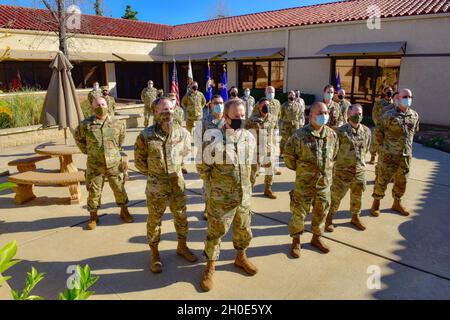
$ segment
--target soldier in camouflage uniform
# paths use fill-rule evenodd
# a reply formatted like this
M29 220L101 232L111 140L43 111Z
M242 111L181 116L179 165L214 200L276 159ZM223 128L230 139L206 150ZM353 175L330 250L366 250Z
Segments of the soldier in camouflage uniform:
M147 84L147 87L142 90L141 95L141 99L144 103L144 127L147 127L149 124L149 119L153 112L151 108L152 104L155 100L157 98L157 94L158 90L153 85L153 81L149 80Z
M271 199L276 199L277 197L272 189L274 169L272 165L274 161L273 156L274 151L273 138L273 132L275 125L275 120L272 114L269 113L270 101L266 98L262 98L258 103L259 109L259 113L252 116L246 123L246 129L250 130L254 136L257 143L257 159L256 163L252 164L251 178L252 186L254 186L257 174L259 171L261 166L266 169L264 183L265 187L264 192L265 196Z
M419 117L418 113L410 108L413 100L412 93L409 89L404 89L399 92L397 99L397 107L386 112L381 118L375 138L381 149L380 158L378 162L376 170L377 172L373 194L374 199L371 211L373 216L379 216L380 200L384 198L385 192L388 184L393 177L394 185L392 191L392 195L394 199L392 209L407 217L410 213L401 205L401 199L405 193L407 181L412 155L412 148L414 135L419 131Z
M281 110L281 118L280 116L281 124L281 134L282 136L280 144L280 151L283 155L283 150L286 142L292 135L293 133L301 127L301 121L304 117L304 113L305 111L304 106L300 105L296 100L295 102L296 96L295 91L291 90L288 94L288 100L282 105Z
M210 184L210 192L208 201L210 208L208 212L208 227L204 252L207 262L201 282L201 286L204 291L210 291L213 286L213 275L215 268L215 262L219 257L221 238L226 234L233 222L233 246L238 251L234 264L243 269L250 275L256 274L258 270L248 259L245 252L252 239L250 201L252 194L250 176L253 151L255 141L251 133L244 129L245 121L245 105L241 99L231 99L225 103L225 126L222 130L214 129L216 139L210 141L204 150L201 163L197 163L197 171L202 179ZM209 141L206 137L208 131L205 135L205 141Z
M292 216L289 225L289 232L292 239L291 255L295 258L300 258L300 236L304 230L304 221L312 206L312 236L311 244L324 253L329 253L329 248L322 243L321 236L323 232L324 221L329 209L331 197L330 192L333 165L339 149L339 141L335 132L325 124L329 121L328 110L325 104L321 102L317 102L312 105L310 115L310 123L302 128L296 131L286 144L283 155L287 168L296 171L295 189L290 192L291 198L291 208Z
M243 96L240 98L244 101L246 108L246 119L248 119L251 117L253 110L255 106L255 99L252 95L251 97L251 92L249 88L246 88L244 91L244 96Z
M323 93L323 101L327 107L328 108L329 118L328 124L327 124L330 128L335 129L339 127L344 123L344 119L339 104L334 101L333 100L335 92L334 88L332 85L328 85L324 88Z
M338 97L339 101L338 103L340 107L343 121L343 123L347 123L348 121L348 110L351 105L351 104L346 98L346 92L344 89L340 89L338 92Z
M101 87L102 93L102 97L106 100L108 107L108 113L110 116L114 116L115 114L115 98L109 95L110 93L109 86L103 86Z
M121 121L109 117L106 101L103 97L96 97L93 102L93 107L94 115L82 121L75 131L74 138L80 150L87 155L86 185L88 193L87 206L90 216L90 220L87 226L88 230L93 230L96 226L98 222L98 210L101 204L101 196L105 177L107 178L110 186L114 194L116 202L121 207L120 218L124 221L129 223L133 222L133 218L129 213L127 208L128 198L124 186L124 180L122 166L122 158L120 154L120 149L125 137L125 124Z
M175 93L170 93L168 96L171 101L173 106L174 106L174 122L180 126L181 127L183 126L184 116L184 110L177 104L176 95Z
M177 254L183 257L190 262L194 262L198 259L188 248L186 242L188 231L188 224L186 210L185 182L181 170L182 159L189 154L191 146L190 136L186 130L173 121L173 105L170 99L164 97L156 100L154 107L154 116L155 124L143 130L136 139L134 151L136 169L147 177L146 196L149 215L147 222L147 237L151 252L150 268L153 273L158 273L162 271L162 267L158 247L160 240L162 218L167 206L167 201L174 216L174 223L178 239Z
M198 90L198 86L197 82L192 82L190 86L190 90L183 98L181 102L182 107L186 110L187 114L186 127L189 133L192 133L192 129L196 121L201 121L203 116L203 109L206 104L206 99L204 95Z
M366 168L365 161L366 156L369 151L371 139L371 133L370 129L361 124L363 116L363 110L361 105L357 104L349 106L348 115L349 122L336 129L336 131L339 141L339 150L333 170L333 180L331 190L331 206L326 221L325 230L329 232L333 232L334 228L332 220L334 215L338 210L341 202L343 198L349 189L351 190L350 203L350 210L352 214L351 223L360 230L365 230L365 227L359 218L361 207L362 195L366 185L365 172Z
M302 118L300 120L300 127L303 127L305 124L306 123L305 118L305 114L306 106L305 102L303 98L301 98L301 94L300 90L296 89L298 90L295 91L296 97L295 101L299 104L302 110L304 111L303 114Z
M102 93L100 89L98 81L93 84L93 89L89 92L88 96L88 100L91 106L95 99L96 98L102 96Z
M374 132L374 138L379 130L378 124L381 122L381 117L388 111L393 108L393 101L392 96L393 98L394 93L391 87L386 87L383 91L383 98L375 103L372 110L372 119L375 125ZM377 152L378 147L376 139L374 139L370 152L371 152L371 158L369 163L374 164Z

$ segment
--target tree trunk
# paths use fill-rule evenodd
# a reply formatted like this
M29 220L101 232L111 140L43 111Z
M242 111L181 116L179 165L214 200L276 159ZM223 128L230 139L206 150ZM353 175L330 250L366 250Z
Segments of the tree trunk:
M57 3L58 15L59 33L58 31L59 43L59 50L63 52L66 57L68 57L68 51L66 33L65 4L65 0L58 0Z

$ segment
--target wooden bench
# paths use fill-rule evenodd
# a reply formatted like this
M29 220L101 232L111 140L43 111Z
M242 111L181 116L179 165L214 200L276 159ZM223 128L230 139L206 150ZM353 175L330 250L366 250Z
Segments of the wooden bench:
M66 186L69 188L70 196L70 204L79 204L81 199L80 182L85 181L84 171L73 172L55 173L28 171L13 175L8 178L9 181L18 185L12 190L16 193L15 198L15 204L23 204L36 198L33 192L33 185L40 186Z
M16 166L18 171L21 173L24 172L31 171L35 171L36 169L36 162L46 160L51 158L51 156L44 155L42 156L37 155L32 157L13 160L8 163L9 166Z

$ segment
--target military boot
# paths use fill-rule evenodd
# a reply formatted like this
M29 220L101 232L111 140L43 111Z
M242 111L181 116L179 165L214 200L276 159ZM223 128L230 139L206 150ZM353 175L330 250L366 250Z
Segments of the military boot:
M238 249L236 258L234 264L238 267L242 268L245 271L250 275L254 275L258 272L258 268L248 259L244 250L239 250Z
M179 238L178 240L177 253L180 257L181 256L190 262L195 262L199 259L191 252L186 243L186 238Z
M279 169L275 169L275 175L282 175L282 173Z
M153 273L158 273L162 272L162 264L160 258L158 247L158 244L152 244L151 246L150 244L151 252L151 257L150 264L150 268Z
M135 221L134 220L132 216L130 214L128 210L128 206L124 204L125 205L121 205L120 217L123 221L127 223L131 223Z
M96 228L97 224L99 221L98 217L97 210L90 212L90 219L87 225L87 229L90 230L94 230Z
M186 168L185 168L183 164L182 168L182 172L183 174L187 174L188 172Z
M402 205L400 200L395 198L392 206L392 210L393 210L400 213L401 215L405 216L409 216L410 214Z
M335 213L329 212L326 219L325 226L325 230L328 232L332 232L334 231L334 227L332 219L333 219L333 214Z
M300 258L301 252L300 236L298 235L296 236L294 236L292 240L291 252L291 256L294 258Z
M373 164L371 165L375 164L376 155L371 155L371 160L370 158L369 164Z
M372 216L377 217L380 215L380 200L378 199L374 199L373 202L371 209L371 212Z
M322 252L324 253L328 253L330 250L321 240L321 236L319 235L313 234L312 240L311 241L311 245L312 245L317 248Z
M271 199L276 199L277 197L273 191L272 190L271 186L267 185L265 186L264 195L267 197Z
M352 215L351 224L353 225L358 229L362 231L364 231L366 228L364 224L360 221L359 216L358 214L354 214Z
M201 282L201 286L204 291L210 291L213 287L214 283L213 282L213 276L215 269L215 262L212 260L208 260L205 268Z

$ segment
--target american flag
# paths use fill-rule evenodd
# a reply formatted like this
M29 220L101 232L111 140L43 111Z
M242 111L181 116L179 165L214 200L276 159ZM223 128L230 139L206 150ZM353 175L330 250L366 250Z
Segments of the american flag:
M171 86L171 93L175 93L176 95L177 106L178 105L180 105L179 89L178 78L177 74L176 63L174 59L173 74Z

